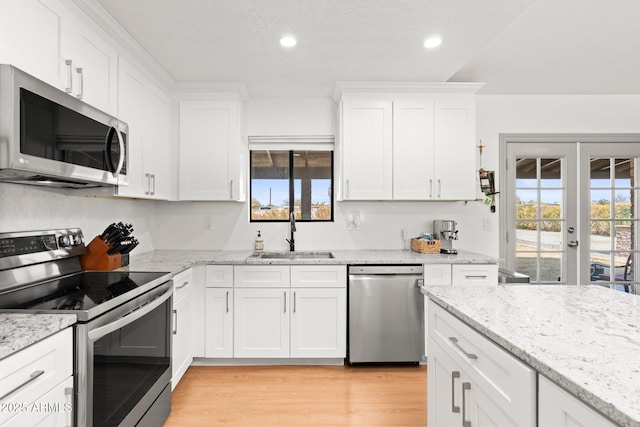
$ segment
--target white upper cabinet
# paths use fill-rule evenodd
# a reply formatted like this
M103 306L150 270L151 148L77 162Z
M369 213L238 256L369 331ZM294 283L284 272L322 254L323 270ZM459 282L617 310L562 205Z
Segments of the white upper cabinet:
M11 43L4 43L0 53L0 62L12 64L26 72L112 115L117 113L117 69L118 54L114 44L110 43L106 35L86 24L73 4L62 3L58 0L22 0L6 6L0 6L3 22L0 26L0 38Z
M62 55L60 48L60 39L62 31L62 17L60 11L49 6L48 1L34 0L22 0L11 2L4 2L0 9L3 18L0 27L0 38L3 42L0 51L0 63L11 64L36 77L56 87L60 87L61 81L61 66L60 59ZM24 30L30 28L29 32Z
M179 200L243 201L246 199L245 184L246 141L244 135L244 115L242 102L235 100L209 100L207 101L181 101L179 109L179 145L179 175L180 179L179 190Z
M393 102L393 198L405 200L423 200L433 198L434 194L434 100L427 98L421 101Z
M121 57L119 63L118 117L129 125L128 141L127 172L127 182L121 182L116 193L120 196L142 198L165 199L170 198L170 174L168 158L169 146L169 131L168 126L170 111L169 98L163 91L149 81L141 71Z
M343 198L350 200L388 200L392 198L392 103L388 101L365 100L343 101L342 110L342 151L343 159L342 178Z
M467 83L417 84L401 92L392 92L393 84L365 88L359 84L339 84L339 134L338 164L340 188L338 198L342 200L474 200L477 169L475 163L475 93L482 85Z

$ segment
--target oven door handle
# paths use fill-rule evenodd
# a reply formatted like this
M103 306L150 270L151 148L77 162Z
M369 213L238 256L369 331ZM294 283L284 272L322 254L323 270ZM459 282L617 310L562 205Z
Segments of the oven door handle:
M135 321L149 313L162 304L172 296L173 290L171 287L170 289L149 302L139 306L116 320L103 326L96 328L88 333L88 337L90 341L94 341Z

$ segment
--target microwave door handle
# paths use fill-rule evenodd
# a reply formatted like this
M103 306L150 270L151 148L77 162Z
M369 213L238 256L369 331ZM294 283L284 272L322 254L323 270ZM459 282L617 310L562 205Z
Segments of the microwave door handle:
M113 135L116 130L114 127L110 127L107 133L105 141L105 154L107 166L107 171L115 173L115 167L113 161L111 150L112 146Z
M97 328L89 332L88 335L89 340L94 341L103 337L110 333L115 331L135 321L149 313L162 304L173 295L173 288L169 288L167 291L147 304L126 314L112 322Z
M125 145L123 137L121 132L116 128L114 128L118 139L119 148L120 156L117 167L114 173L114 176L117 177L120 173L124 165L125 157L126 153L125 152ZM154 191L155 189L155 180L154 182Z

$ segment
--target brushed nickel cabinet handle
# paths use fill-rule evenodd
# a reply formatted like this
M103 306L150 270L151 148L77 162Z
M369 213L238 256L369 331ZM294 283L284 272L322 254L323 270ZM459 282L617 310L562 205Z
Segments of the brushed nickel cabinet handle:
M433 198L433 180L431 179L429 179L430 191L429 197L432 198Z
M68 59L64 61L67 67L67 84L65 88L65 92L68 93L72 93L73 89L72 65L72 60Z
M439 179L437 180L438 184L438 198L441 198L441 180Z
M175 335L177 334L178 326L178 321L177 310L175 309L173 309L174 320L174 326L173 335Z
M29 378L24 381L0 397L0 401L4 399L17 391L28 384L36 379L45 373L45 371L43 370L36 370L29 375Z
M79 80L79 90L77 96L78 99L83 99L84 94L83 87L83 69L82 67L78 67L76 70L77 74L78 72Z
M455 380L460 378L460 372L458 371L453 371L451 374L451 390L452 388L451 397L451 404L452 412L455 413L459 413L460 411L460 406L456 406L455 403Z
M151 191L151 186L150 175L149 173L145 173L146 184L145 195L149 195Z
M287 299L286 290L284 293L284 313L288 312L287 311L286 304L287 306Z
M462 413L463 427L471 427L472 423L468 420L466 420L466 404L465 391L470 391L471 389L471 383L467 382L463 382L465 383L462 383Z
M226 291L226 312L229 313L229 296L230 292L228 291Z
M155 187L156 185L155 174L151 174L150 176L151 182L151 188L150 195L155 195Z
M461 347L457 338L455 337L449 337L449 339L467 358L472 359L478 359L477 355L472 353L469 353Z

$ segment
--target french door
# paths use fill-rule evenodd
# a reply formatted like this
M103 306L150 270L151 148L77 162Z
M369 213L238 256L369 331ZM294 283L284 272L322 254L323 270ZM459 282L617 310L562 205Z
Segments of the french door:
M627 136L606 138L599 135L579 138L551 136L507 136L504 140L506 164L502 184L505 246L500 250L507 268L529 275L533 284L597 284L635 293L637 282L633 266L637 255L638 217L638 161L640 157L640 141L640 137Z

